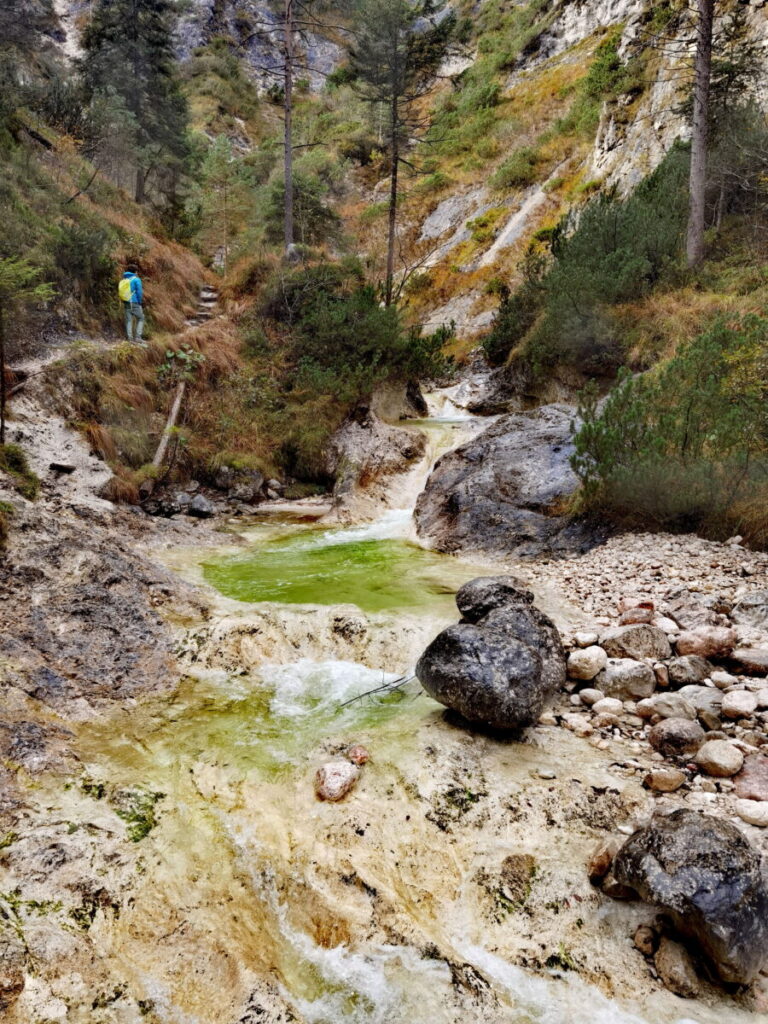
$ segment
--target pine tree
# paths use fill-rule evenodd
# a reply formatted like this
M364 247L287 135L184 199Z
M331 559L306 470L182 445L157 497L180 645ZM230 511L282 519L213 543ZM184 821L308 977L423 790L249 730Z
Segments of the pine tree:
M693 105L689 199L689 215L686 250L688 266L693 268L700 263L704 254L705 206L707 175L707 150L709 123L709 100L711 77L713 31L715 0L697 0L698 20L694 72Z
M350 48L350 62L361 95L374 109L383 113L389 153L390 176L385 303L391 305L393 297L399 175L400 166L405 163L407 147L426 125L418 110L418 102L427 92L454 36L457 19L437 0L358 0L354 41Z
M118 94L137 126L137 150L135 156L135 197L137 202L144 202L150 177L175 180L188 155L186 102L182 93L172 44L176 10L172 0L99 0L83 37L84 56L81 71L90 96L112 92Z

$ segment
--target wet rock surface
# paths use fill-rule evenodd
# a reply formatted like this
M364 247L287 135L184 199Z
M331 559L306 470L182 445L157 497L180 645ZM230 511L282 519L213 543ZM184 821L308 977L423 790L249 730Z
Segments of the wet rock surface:
M585 551L596 542L596 531L570 521L558 510L576 488L577 480L568 460L573 452L571 425L576 411L567 405L549 405L528 413L504 416L477 437L439 459L416 506L415 521L419 535L438 550L449 552L486 552L530 558L551 552Z
M416 675L430 695L471 722L501 730L518 730L536 721L546 701L565 681L565 658L557 629L551 621L533 605L533 594L518 589L515 578L479 578L463 586L457 594L457 604L463 616L460 623L445 630L429 645L417 664Z
M754 979L768 956L768 889L762 873L759 855L736 827L728 822L695 811L680 809L665 817L660 817L631 837L617 854L613 868L617 880L669 915L680 933L696 942L725 982L747 983Z

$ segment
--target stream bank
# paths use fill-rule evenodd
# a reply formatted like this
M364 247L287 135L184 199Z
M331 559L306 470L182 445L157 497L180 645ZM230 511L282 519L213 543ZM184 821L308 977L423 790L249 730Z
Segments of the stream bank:
M415 548L408 517L395 515L365 527L274 521L226 535L206 523L151 523L131 514L28 507L5 578L5 619L41 658L37 665L17 648L7 649L2 694L14 735L5 750L2 849L0 853L6 1010L10 1024L48 1021L185 1024L303 1021L307 1024L384 1024L464 1021L627 1024L756 1020L756 993L726 993L705 984L698 1000L681 1003L654 978L630 939L638 924L654 920L647 907L612 903L589 884L584 867L598 839L647 820L657 801L640 783L649 757L631 737L579 736L562 724L569 696L519 744L460 729L428 697L409 687L401 699L341 704L413 664L412 651L456 617L451 595L463 578L508 568L524 576L567 637L608 608L625 583L609 572L593 609L576 586L580 561L513 566L496 559L469 564ZM318 803L311 784L315 768L354 742L364 743L372 755L358 786L342 805ZM274 601L263 601L269 573L286 562L296 570L293 581L275 580ZM228 581L257 588L246 602L210 589L205 573L224 591ZM685 569L705 578L715 549L702 547ZM335 603L341 585L358 601L374 594L373 609ZM610 555L619 561L634 539L614 539ZM736 558L763 574L763 561L743 550ZM51 671L80 693L55 689ZM19 586L29 598L29 611L18 607Z

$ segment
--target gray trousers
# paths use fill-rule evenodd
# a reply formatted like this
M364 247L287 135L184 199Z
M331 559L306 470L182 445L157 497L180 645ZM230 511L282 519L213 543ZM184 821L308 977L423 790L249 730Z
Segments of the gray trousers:
M143 308L140 303L125 302L125 325L127 338L130 342L134 340L138 341L142 340L144 324L144 317Z

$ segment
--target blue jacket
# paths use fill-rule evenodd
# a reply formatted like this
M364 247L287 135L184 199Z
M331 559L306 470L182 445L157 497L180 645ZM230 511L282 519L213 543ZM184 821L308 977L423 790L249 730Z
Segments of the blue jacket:
M123 274L123 278L131 278L131 302L141 304L143 301L143 288L141 280L137 275L132 272L128 271Z

